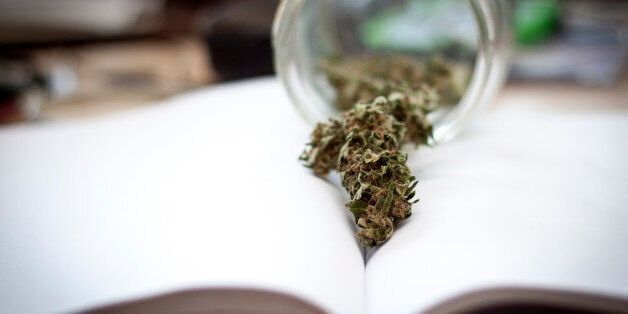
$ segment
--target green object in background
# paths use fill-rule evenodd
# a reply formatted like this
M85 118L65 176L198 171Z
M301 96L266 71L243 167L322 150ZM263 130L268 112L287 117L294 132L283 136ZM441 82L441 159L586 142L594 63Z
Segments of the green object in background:
M390 5L384 9L378 10L361 22L359 29L361 42L367 47L374 50L386 50L401 51L407 53L423 53L430 54L454 46L459 49L474 50L477 41L473 14L467 2L457 0L408 0L404 1L390 1Z
M515 33L518 42L522 44L535 44L543 41L551 37L557 31L560 17L560 13L558 1L552 0L516 0L514 19Z

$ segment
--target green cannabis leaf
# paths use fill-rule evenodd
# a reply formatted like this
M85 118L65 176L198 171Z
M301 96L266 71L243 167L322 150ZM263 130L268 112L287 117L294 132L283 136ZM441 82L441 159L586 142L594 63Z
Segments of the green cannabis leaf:
M451 69L443 60L430 61L426 64L407 57L389 56L357 58L324 62L322 66L331 84L337 91L336 105L343 113L325 123L319 123L312 133L310 142L300 157L306 166L312 168L316 175L323 176L332 171L338 171L343 186L349 194L350 200L346 205L353 215L359 228L357 236L366 248L380 245L390 238L398 224L410 216L417 182L406 164L407 155L400 150L404 143L426 144L431 136L432 127L427 117L429 113L443 105L442 95L446 95L449 102L459 100L460 94Z

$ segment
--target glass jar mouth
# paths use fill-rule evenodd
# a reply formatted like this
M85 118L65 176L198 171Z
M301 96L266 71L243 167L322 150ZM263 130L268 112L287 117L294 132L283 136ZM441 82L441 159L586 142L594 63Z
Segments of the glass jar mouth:
M444 115L432 120L433 132L430 144L435 145L448 141L455 137L476 113L488 104L502 85L507 67L507 60L511 34L508 16L509 10L507 2L502 0L468 0L474 17L477 30L477 51L474 68L470 80L462 97L456 105ZM310 56L301 45L304 35L299 30L299 24L307 0L283 0L280 4L275 18L273 29L274 60L276 72L287 91L289 97L305 120L314 125L318 122L327 120L338 112L314 85L310 77L306 74Z

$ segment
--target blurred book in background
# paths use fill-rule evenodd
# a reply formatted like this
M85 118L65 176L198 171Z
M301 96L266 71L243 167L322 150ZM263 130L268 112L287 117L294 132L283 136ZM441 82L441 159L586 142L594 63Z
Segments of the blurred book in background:
M218 0L188 1L141 0L135 1L110 0L96 1L63 0L28 0L24 1L0 1L0 75L0 123L78 116L143 105L156 99L194 88L223 81L272 74L272 51L270 41L270 30L277 1L222 1Z
M159 98L217 81L216 75L212 70L205 44L199 38L172 38L170 39L148 39L107 43L94 43L73 47L61 47L33 49L12 60L5 59L1 66L5 69L1 75L5 113L0 118L6 121L15 121L21 118L50 117L57 115L72 115L107 110L108 106L102 106L103 102L130 104Z

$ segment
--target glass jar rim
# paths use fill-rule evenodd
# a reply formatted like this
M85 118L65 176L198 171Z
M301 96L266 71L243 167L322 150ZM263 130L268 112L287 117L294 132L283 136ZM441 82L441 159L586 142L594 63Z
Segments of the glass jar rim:
M433 134L429 144L435 145L448 141L455 137L474 115L489 103L494 97L503 83L506 72L511 36L508 2L503 0L468 0L474 16L478 33L478 49L473 72L465 93L456 106L441 119L433 123ZM302 65L298 53L298 30L297 23L307 0L282 0L278 8L273 25L272 40L274 52L274 61L276 72L287 91L289 97L303 117L313 125L331 116L334 112L331 105L325 103L309 81L304 80Z

